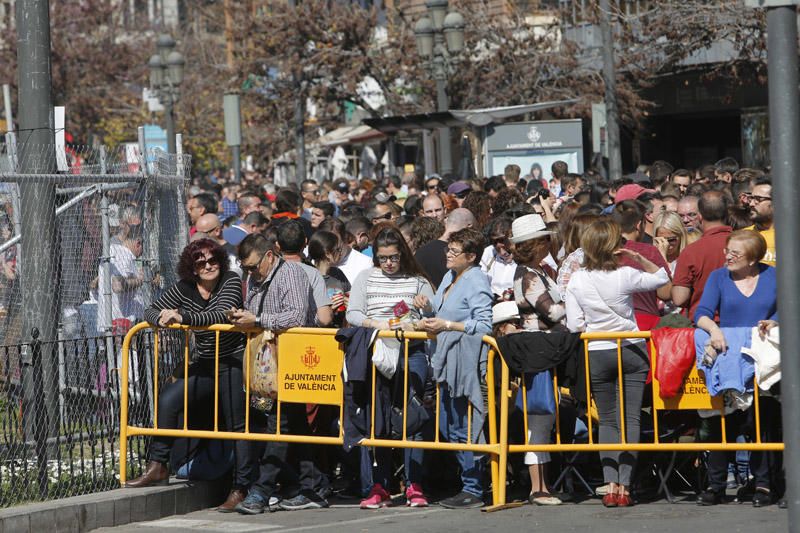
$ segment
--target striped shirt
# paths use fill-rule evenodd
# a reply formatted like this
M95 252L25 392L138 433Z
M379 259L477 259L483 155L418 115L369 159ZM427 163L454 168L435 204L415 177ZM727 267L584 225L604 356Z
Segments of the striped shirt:
M257 316L259 326L267 330L280 331L294 327L309 326L314 326L316 318L316 308L310 283L308 277L299 264L285 261L281 258L262 283L251 283L248 292L246 308Z
M229 324L224 312L232 308L238 309L242 307L242 299L241 280L235 272L228 271L222 277L207 301L200 295L195 282L182 280L171 287L145 310L145 319L152 325L157 325L160 311L166 309L177 309L181 315L183 324L191 326L208 326L214 324ZM231 357L241 358L245 345L245 335L238 333L220 333L220 358ZM213 359L215 355L216 332L195 331L194 332L198 357L206 359Z
M361 326L366 319L385 321L395 317L394 306L402 300L411 309L414 297L419 294L423 294L433 301L433 290L431 284L425 279L419 276L397 275L387 276L380 268L374 267L361 273L356 279L350 293L349 305L346 316L349 323L355 326Z

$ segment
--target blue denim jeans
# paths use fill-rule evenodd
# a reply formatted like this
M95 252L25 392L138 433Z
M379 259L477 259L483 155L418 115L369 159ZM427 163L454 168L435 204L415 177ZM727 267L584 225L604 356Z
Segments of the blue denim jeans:
M440 430L445 440L449 442L466 443L468 432L468 410L469 402L466 397L451 398L447 384L442 384L440 388ZM463 486L462 490L479 498L483 498L483 485L482 481L483 471L480 454L467 451L458 451L456 455L461 471L461 477ZM482 431L485 414L480 414L473 409L471 425L472 434L471 443L479 443L478 438Z

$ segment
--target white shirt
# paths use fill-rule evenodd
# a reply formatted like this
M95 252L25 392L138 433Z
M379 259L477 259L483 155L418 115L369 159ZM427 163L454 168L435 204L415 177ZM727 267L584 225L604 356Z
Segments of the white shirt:
M517 266L513 258L509 258L509 262L504 262L497 254L493 245L485 247L480 263L481 270L486 274L489 279L492 291L496 295L501 295L506 289L513 288L514 276Z
M655 273L648 273L626 266L611 271L589 271L583 268L573 273L566 290L566 305L567 327L574 332L612 332L639 331L634 315L633 293L652 291L669 282L669 274L662 268ZM588 350L602 350L615 349L617 345L616 341L590 341ZM623 340L623 345L644 341L640 340Z
M112 320L123 318L131 321L132 325L143 317L144 307L144 297L141 286L133 290L122 292L112 292ZM139 276L139 270L136 264L136 257L130 249L123 245L113 242L110 248L110 266L112 279L116 277L129 278ZM102 327L105 310L105 299L100 289L98 289L98 331Z
M374 266L372 259L361 253L356 250L351 250L341 264L337 266L345 275L352 286L360 273Z

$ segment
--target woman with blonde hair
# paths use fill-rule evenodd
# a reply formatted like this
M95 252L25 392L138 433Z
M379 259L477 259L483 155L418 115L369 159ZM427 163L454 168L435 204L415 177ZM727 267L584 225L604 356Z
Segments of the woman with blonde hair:
M632 332L639 331L634 314L633 293L654 291L670 281L668 273L635 251L623 247L622 229L611 217L602 217L590 224L583 234L580 241L584 254L583 268L573 273L566 291L566 310L567 326L571 332ZM618 410L620 392L617 342L612 340L589 341L589 372L591 380L591 391L598 408L600 443L621 443ZM621 357L623 380L625 434L627 443L637 443L640 435L640 413L649 364L643 339L622 340ZM605 483L610 484L609 491L602 499L605 507L625 507L633 504L628 491L636 461L636 454L632 452L606 451L600 453ZM640 264L643 270L627 266L619 266L619 261L623 256Z
M680 217L677 213L668 211L662 211L654 218L654 228L655 236L654 243L662 254L673 272L679 255L688 244L689 236L684 225Z

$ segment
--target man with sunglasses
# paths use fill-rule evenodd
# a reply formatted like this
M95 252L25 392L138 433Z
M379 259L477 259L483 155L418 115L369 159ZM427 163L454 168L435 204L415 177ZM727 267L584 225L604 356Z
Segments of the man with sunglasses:
M423 193L426 196L432 194L437 196L440 191L440 178L436 175L431 175L425 182L425 189Z
M469 184L462 181L458 181L450 185L447 190L447 194L452 196L455 200L458 207L462 207L465 199L469 193L472 189Z
M310 221L311 219L313 204L319 200L320 190L319 186L315 180L307 179L301 183L302 209L302 217Z
M232 324L244 327L260 327L267 330L282 331L293 327L314 326L317 311L311 286L307 275L297 263L286 261L278 255L275 238L257 234L250 234L239 244L239 257L242 269L248 276L248 290L244 309L233 310L229 317ZM282 467L288 459L288 443L268 442L265 447L262 457L259 479L252 485L246 498L235 507L241 514L259 514L270 509L270 498L278 495L278 478L289 473ZM293 454L299 465L299 491L292 497L279 503L284 510L295 510L328 507L328 502L319 494L329 488L328 477L317 469L308 446L303 444L293 444ZM258 428L268 433L275 433L279 423L282 433L297 435L309 433L304 404L283 403L278 421L277 402L273 404L266 413L265 428Z

